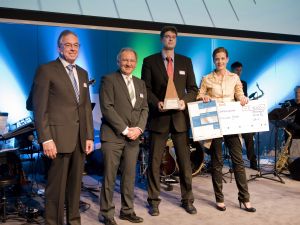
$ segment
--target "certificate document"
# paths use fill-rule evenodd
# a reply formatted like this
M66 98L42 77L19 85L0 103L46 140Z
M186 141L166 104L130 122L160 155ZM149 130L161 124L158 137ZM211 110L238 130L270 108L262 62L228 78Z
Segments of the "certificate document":
M266 100L263 99L259 100L248 101L250 102L244 106L240 106L240 102L233 102L217 103L216 101L212 101L207 103L203 103L202 101L188 103L188 107L192 131L194 141L204 140L209 139L220 137L224 135L245 133L256 132L268 131L269 127L267 105Z

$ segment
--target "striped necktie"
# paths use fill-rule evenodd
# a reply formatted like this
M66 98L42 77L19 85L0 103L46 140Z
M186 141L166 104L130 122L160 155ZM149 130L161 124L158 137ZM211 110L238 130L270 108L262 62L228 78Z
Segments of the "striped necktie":
M127 78L126 76L126 83L129 94L130 99L132 104L132 106L134 106L136 101L135 92L133 84L132 78L128 76Z
M68 74L70 78L72 84L76 97L77 102L79 102L79 91L77 82L74 75L73 69L75 66L70 64L70 65L67 66L68 72Z

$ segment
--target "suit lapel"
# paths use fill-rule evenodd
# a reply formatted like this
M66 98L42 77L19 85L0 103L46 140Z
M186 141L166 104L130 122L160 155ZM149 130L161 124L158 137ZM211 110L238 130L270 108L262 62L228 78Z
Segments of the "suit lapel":
M158 67L160 70L162 75L166 82L168 81L168 76L164 62L162 57L162 53L158 53L157 56L157 60L155 60L157 63Z
M180 64L180 60L178 59L178 55L176 54L174 54L174 70L173 79L174 83L176 83L179 73L179 67L178 65Z
M73 98L77 103L75 92L68 74L62 63L59 59L59 58L56 60L57 64L58 73L60 77L59 79L61 79L66 85L66 87L69 93L72 93Z
M84 77L81 71L78 67L76 67L77 71L78 79L79 82L78 85L80 93L79 94L79 103L81 102L83 94L84 88L83 86L84 82ZM74 95L76 99L75 93L74 91ZM86 85L88 85L87 83ZM87 87L88 89L88 86Z
M128 90L125 82L121 73L119 72L118 71L117 80L117 81L121 87L126 96L126 97L129 102L131 106L132 105L131 102Z
M133 76L133 80L135 92L136 99L135 106L139 105L139 103L140 99L141 99L139 95L140 95L141 91L140 93L140 88L138 80L138 78L134 77Z

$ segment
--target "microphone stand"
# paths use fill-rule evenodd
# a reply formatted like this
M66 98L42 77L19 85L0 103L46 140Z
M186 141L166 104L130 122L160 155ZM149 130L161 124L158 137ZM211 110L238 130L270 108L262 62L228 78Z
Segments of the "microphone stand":
M257 174L253 175L250 175L250 179L247 181L251 181L254 180L258 178L262 178L271 180L279 182L284 184L285 183L281 177L279 175L276 170L277 155L278 141L278 132L277 121L275 124L275 159L273 171L264 173L262 173L260 162L260 144L259 131L257 134L257 144L256 142L257 149L257 153L258 165ZM265 176L271 174L273 174L277 179L271 177Z
M278 143L278 121L276 121L275 124L275 159L273 171L271 172L262 173L261 171L260 158L260 142L259 131L257 134L257 144L256 142L257 151L258 165L257 174L253 175L250 175L250 179L247 181L251 181L256 179L257 178L263 178L275 181L282 183L285 183L281 177L279 175L276 170L277 155ZM256 85L257 87L261 93L262 94L252 99L257 99L263 96L264 94L264 93L260 88L257 82ZM265 175L269 175L272 174L276 177L279 179L277 179L267 176Z

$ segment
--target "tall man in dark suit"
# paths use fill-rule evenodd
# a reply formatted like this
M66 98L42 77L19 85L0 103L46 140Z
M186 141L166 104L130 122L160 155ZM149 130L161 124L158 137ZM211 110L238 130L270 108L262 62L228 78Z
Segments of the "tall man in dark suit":
M148 202L150 206L150 214L153 216L159 216L159 210L158 206L161 200L159 199L160 189L160 166L167 139L170 133L175 149L176 157L179 168L179 173L181 190L182 206L189 214L196 214L196 209L193 205L194 199L192 191L192 173L190 161L189 141L188 137L189 123L187 108L187 103L195 100L198 89L196 83L191 59L182 55L175 54L174 49L176 45L177 31L175 27L171 26L163 27L160 34L162 46L162 51L144 59L142 69L142 78L146 84L148 97L149 111L149 129L151 132L150 153L148 171ZM167 60L171 60L173 69L173 79L178 96L180 100L180 110L163 110L163 102L165 97L168 80L167 67L168 63Z
M254 133L243 133L241 135L244 140L246 149L247 157L250 162L250 168L257 170L257 158L255 153L254 144ZM231 71L234 73L235 73L241 78L243 66L240 62L236 61L237 62L232 63L231 67ZM248 95L247 90L247 82L243 80L241 80L243 86L243 90L244 94L247 98Z
M70 30L64 30L59 36L57 43L58 45L59 58L41 66L37 70L33 85L32 99L35 118L35 125L37 130L39 141L42 145L44 154L52 160L48 173L48 181L45 193L46 200L45 205L45 224L50 225L64 225L64 203L66 207L66 220L67 224L74 225L80 224L79 202L81 186L82 173L86 154L90 154L93 150L93 125L91 104L88 86L88 76L86 71L74 63L78 56L79 46L78 36Z
M101 129L101 147L104 157L104 174L100 197L100 206L99 221L103 215L105 225L116 225L114 218L114 211L115 207L113 201L113 194L117 172L119 167L121 174L121 204L120 219L129 221L135 223L143 222L143 219L135 214L133 201L134 197L134 189L136 165L139 149L139 137L143 132L145 128L148 115L147 95L145 82L131 75L136 66L137 60L137 54L132 48L122 48L117 57L117 63L119 67L118 71L103 77L100 89L100 103L102 115L103 115Z

